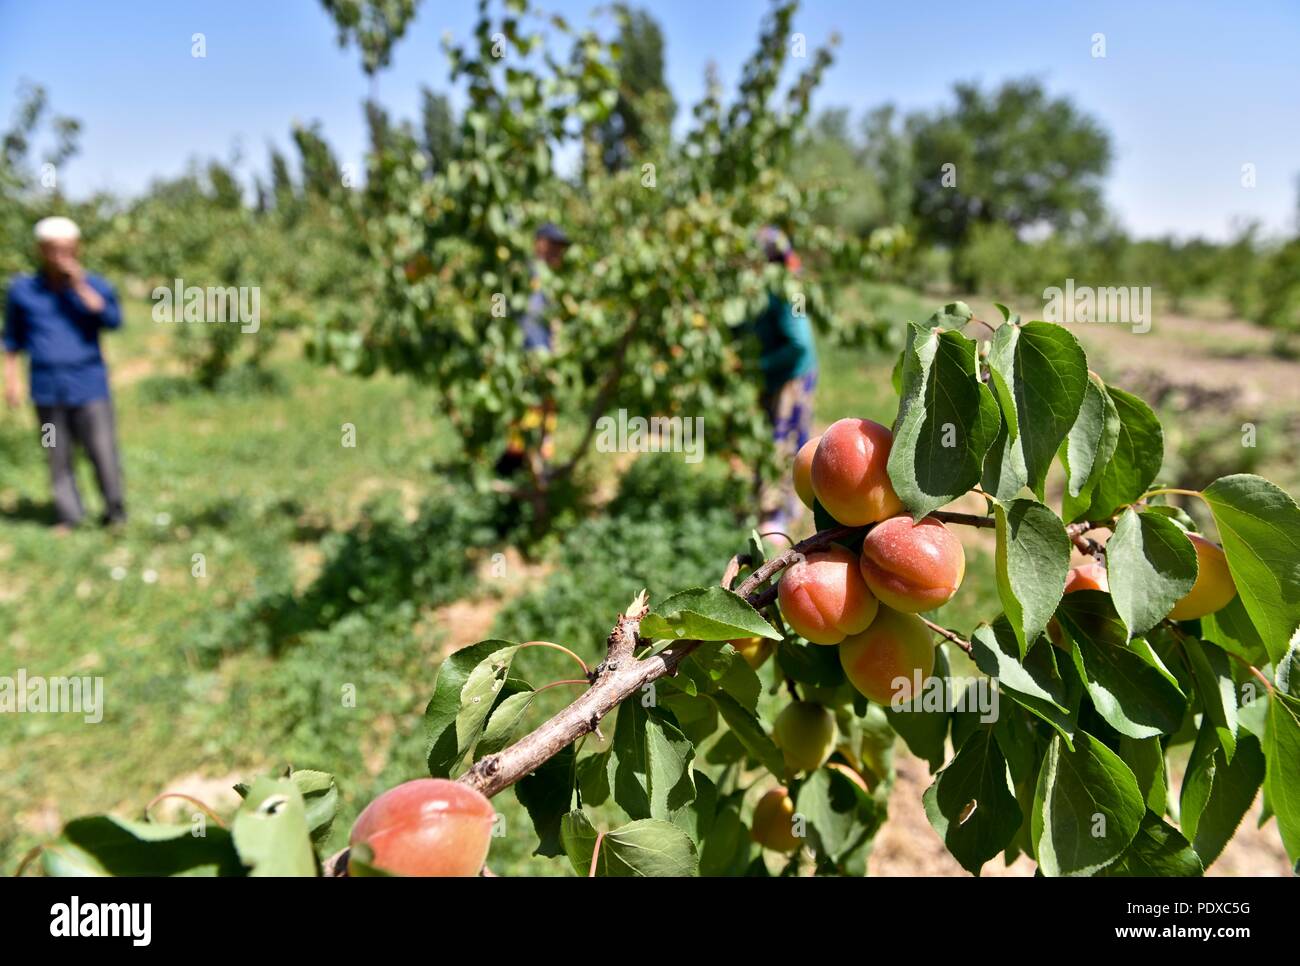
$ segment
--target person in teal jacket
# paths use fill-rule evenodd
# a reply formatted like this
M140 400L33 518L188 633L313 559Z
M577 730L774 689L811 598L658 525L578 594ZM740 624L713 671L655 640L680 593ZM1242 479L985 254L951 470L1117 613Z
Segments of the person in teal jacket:
M760 348L759 363L763 378L762 403L771 423L774 442L783 466L792 467L795 454L812 435L814 395L817 381L817 357L811 324L805 312L780 294L771 291L766 307L752 323ZM778 481L760 483L758 496L761 518L760 533L786 533L804 509L794 489L792 472L783 472ZM781 263L794 273L800 269L799 260L784 232L767 226L759 232L759 242L767 261Z

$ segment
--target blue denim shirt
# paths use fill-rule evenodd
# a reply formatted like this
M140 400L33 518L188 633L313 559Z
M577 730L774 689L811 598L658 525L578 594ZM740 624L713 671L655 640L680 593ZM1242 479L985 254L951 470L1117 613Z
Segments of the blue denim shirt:
M104 298L105 306L101 312L93 314L71 288L52 289L43 275L14 276L7 294L3 334L3 346L9 352L26 352L30 361L30 392L36 405L79 406L109 396L107 371L99 344L99 330L120 328L122 318L116 295L111 285L101 277L87 273L86 282Z

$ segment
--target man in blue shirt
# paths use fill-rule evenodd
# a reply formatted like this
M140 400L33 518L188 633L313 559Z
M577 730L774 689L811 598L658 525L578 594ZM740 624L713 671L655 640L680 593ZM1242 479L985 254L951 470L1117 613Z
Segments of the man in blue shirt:
M8 289L3 332L5 398L12 408L21 401L17 356L24 352L29 356L31 397L36 406L43 445L47 448L55 507L60 528L70 528L81 521L83 510L73 471L73 446L79 442L92 462L105 504L104 523L118 524L126 518L113 412L106 367L99 345L100 330L120 328L121 314L115 293L107 281L84 271L78 260L80 232L73 221L55 216L36 223L35 232L41 268L34 276L15 276Z

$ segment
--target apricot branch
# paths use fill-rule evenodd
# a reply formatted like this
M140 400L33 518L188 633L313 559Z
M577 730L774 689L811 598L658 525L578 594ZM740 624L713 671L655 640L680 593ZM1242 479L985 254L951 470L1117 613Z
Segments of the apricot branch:
M973 657L973 647L971 642L961 637L954 632L945 628L940 625L925 618L921 617L922 622L932 631L943 637L963 650L964 652Z

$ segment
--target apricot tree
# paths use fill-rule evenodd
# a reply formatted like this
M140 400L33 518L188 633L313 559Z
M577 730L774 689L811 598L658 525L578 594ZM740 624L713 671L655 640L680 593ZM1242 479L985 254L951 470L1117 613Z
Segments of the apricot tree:
M897 739L930 765L933 780L923 799L930 822L956 860L974 874L996 857L1030 856L1044 875L1199 875L1219 856L1260 791L1292 862L1300 858L1300 721L1300 509L1290 495L1257 475L1229 475L1198 492L1162 486L1163 431L1148 405L1089 370L1084 350L1065 327L1011 316L979 340L966 335L970 309L954 302L923 324L910 323L897 370L898 410L891 429L857 420L820 438L811 459L816 534L771 557L757 534L741 535L717 585L689 588L651 602L643 592L615 619L599 665L582 665L581 694L543 722L529 711L539 691L515 667L523 653L540 642L482 641L445 659L426 710L430 782L400 786L365 810L353 831L354 849L317 862L312 850L338 799L331 779L313 771L257 780L231 825L195 842L187 828L99 816L73 821L45 854L48 872L469 872L479 867L490 817L484 801L512 788L532 820L537 854L566 862L580 875L861 874L891 786L890 755ZM987 530L997 547L986 569L1002 608L971 628L952 628L912 610L940 604L968 574L947 533L960 527ZM1190 755L1181 787L1172 782L1168 759L1182 748ZM774 662L754 650L754 639L775 644ZM849 524L826 511L827 488ZM961 497L984 511L944 509ZM1198 532L1197 520L1217 531L1217 543ZM1168 502L1188 499L1197 516Z

